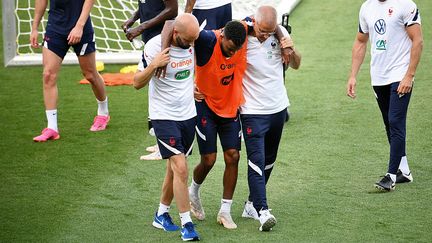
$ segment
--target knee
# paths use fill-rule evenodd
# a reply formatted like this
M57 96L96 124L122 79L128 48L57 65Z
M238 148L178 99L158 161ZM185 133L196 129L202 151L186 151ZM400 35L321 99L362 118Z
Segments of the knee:
M214 165L216 161L216 156L212 154L208 155L203 155L201 159L201 164L205 166L207 168L211 169Z
M44 70L43 75L43 79L45 87L46 86L51 86L55 85L57 77L57 73L49 70Z
M88 71L90 72L84 72L82 73L86 80L87 80L91 83L93 84L93 83L97 82L98 78L98 73L96 72L92 72Z
M188 178L188 171L187 166L181 166L178 168L177 175L178 176L180 180L187 182Z
M403 131L404 129L404 119L403 117L391 116L388 121L389 127L392 131Z
M239 151L235 149L231 149L224 152L225 160L226 165L228 166L232 165L237 166L239 161L240 155Z

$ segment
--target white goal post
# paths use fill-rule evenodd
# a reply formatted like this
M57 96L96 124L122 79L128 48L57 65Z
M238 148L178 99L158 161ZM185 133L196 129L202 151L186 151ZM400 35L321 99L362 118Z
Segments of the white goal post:
M122 30L120 27L123 22L130 17L137 8L138 0L96 0L91 13L92 20L95 31L97 51L97 60L107 63L137 63L141 58L141 50L136 49L133 44L126 39ZM41 49L35 49L31 48L29 41L34 11L34 0L2 0L2 6L4 61L4 66L35 65L40 65L42 61ZM280 21L282 14L290 13L301 0L233 0L233 19L241 19L254 13L257 7L261 5L272 5L277 9ZM70 50L64 59L63 63L68 64L76 64L77 60L76 55ZM39 27L39 32L44 34L47 18L47 11ZM179 14L184 10L185 0L179 0Z

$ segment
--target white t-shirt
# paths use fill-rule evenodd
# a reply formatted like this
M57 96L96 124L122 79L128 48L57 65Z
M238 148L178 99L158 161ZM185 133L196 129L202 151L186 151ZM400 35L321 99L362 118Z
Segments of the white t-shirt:
M195 4L193 8L194 9L211 9L219 7L227 4L232 2L232 0L196 0Z
M195 64L194 55L194 48L184 49L177 47L171 46L169 51L170 57L170 61L167 66L166 75L163 79L153 76L149 83L149 117L153 120L167 120L182 121L187 120L196 116L196 112L193 93L194 87L194 68ZM161 36L157 35L146 43L144 51L144 58L149 65L156 54L161 51ZM138 69L143 70L142 64Z
M247 67L243 79L243 90L245 99L245 103L240 108L240 114L260 114L264 115L269 114L273 114L281 111L289 106L289 101L284 83L282 58L281 55L281 48L277 40L273 34L262 43L257 38L252 36L248 36L247 51ZM288 32L284 28L280 26L283 32L284 36L289 36Z
M380 86L387 85L394 82L398 82L402 80L408 68L410 60L410 51L412 43L406 31L406 27L416 23L421 24L421 19L416 4L410 0L389 0L382 2L375 0L367 0L361 7L359 17L359 32L368 33L371 46L371 61L370 65L371 81L373 86Z

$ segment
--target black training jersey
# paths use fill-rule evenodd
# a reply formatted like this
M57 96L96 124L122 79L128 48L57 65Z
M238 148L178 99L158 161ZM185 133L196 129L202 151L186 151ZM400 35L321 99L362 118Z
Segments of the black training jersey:
M139 7L140 21L142 23L151 19L158 15L161 12L165 9L165 5L163 0L138 0ZM147 43L150 39L159 34L160 34L163 28L164 23L145 30L142 34L142 38L145 43Z
M85 0L50 0L50 6L48 18L47 29L56 33L63 35L68 35L73 28L76 24L80 16ZM90 18L89 16L83 29L83 34L94 33Z

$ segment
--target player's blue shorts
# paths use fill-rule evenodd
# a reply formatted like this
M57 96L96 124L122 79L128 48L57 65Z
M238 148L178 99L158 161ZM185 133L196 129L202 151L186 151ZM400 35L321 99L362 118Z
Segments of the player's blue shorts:
M196 128L198 145L199 145L200 154L205 155L203 154L217 153L217 134L219 134L219 138L222 146L223 151L230 149L235 149L240 150L241 146L241 129L240 120L238 115L234 118L225 118L221 117L216 114L209 108L204 100L201 102L195 102L196 106L197 114L197 124Z
M227 4L213 9L193 9L192 13L197 19L200 25L201 25L204 20L207 20L207 25L203 28L207 30L212 30L219 29L224 27L226 23L232 20L232 9L231 2Z
M52 31L47 30L44 36L44 40L43 47L47 48L63 59L70 47L68 43L67 37L59 34ZM82 56L96 51L95 40L94 33L87 33L89 34L84 33L81 39L80 43L73 45L72 46L77 56Z
M177 155L182 153L186 156L190 155L192 152L194 137L195 133L196 117L183 121L161 120L151 120L155 133L157 140L158 145L161 155L163 159L167 159L174 155Z

